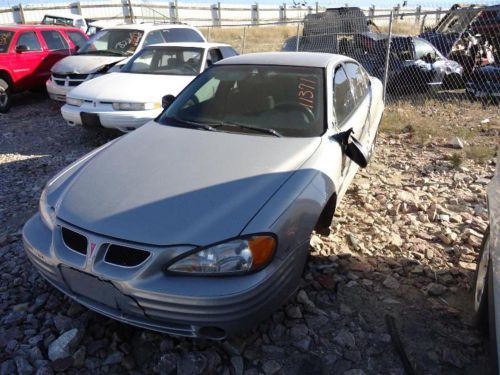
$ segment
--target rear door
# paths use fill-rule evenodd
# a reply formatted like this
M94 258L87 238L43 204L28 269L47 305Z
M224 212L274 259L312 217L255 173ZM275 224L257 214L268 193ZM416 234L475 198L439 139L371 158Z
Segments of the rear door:
M43 78L43 67L44 61L47 57L47 53L42 47L38 34L33 30L18 32L11 46L11 66L16 89L21 90L28 89L42 85L45 81Z
M41 30L40 33L45 45L47 52L47 57L43 63L43 73L45 77L45 80L49 78L50 74L50 70L54 64L63 58L71 54L71 50L69 44L64 37L60 31L56 30Z

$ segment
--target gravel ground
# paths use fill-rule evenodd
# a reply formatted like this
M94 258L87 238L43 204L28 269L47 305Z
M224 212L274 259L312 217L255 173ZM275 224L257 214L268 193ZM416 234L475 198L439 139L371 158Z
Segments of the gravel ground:
M66 127L59 113L59 106L38 94L23 95L9 114L0 116L0 374L96 373L227 374L405 374L399 349L404 350L417 374L483 374L488 372L487 343L470 324L470 289L475 262L487 221L485 188L494 171L492 163L477 164L467 163L455 169L448 160L451 150L438 144L417 145L409 141L407 134L380 135L375 159L368 169L359 173L338 210L329 236L312 235L311 256L298 293L289 303L246 335L221 342L179 339L121 324L92 312L63 296L39 276L24 255L20 235L22 225L37 209L38 197L46 181L64 166L110 139L110 135L93 137L76 128ZM397 335L402 343L396 346Z

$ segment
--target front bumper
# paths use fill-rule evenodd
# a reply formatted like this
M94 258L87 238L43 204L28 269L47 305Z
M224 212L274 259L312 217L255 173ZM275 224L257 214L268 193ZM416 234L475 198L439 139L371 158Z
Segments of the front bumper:
M134 130L157 117L161 113L161 109L148 110L142 111L116 111L113 109L111 104L103 106L104 108L94 108L89 104L85 103L80 107L78 107L66 104L61 109L62 116L70 126L82 125L81 112L98 114L101 126L108 128L117 129L123 132L128 132Z
M69 86L64 86L56 84L52 79L48 79L46 82L46 88L50 98L57 101L65 102L66 100L66 96L69 91L75 87Z
M308 241L302 243L285 257L277 257L263 270L250 275L227 277L193 277L164 274L162 266L171 254L168 248L150 249L154 255L142 264L131 268L116 266L105 262L103 254L106 250L106 243L116 240L90 234L91 241L97 244L94 256L82 255L68 248L62 239L61 226L87 234L82 230L64 223L58 223L54 231L48 229L37 214L27 222L23 229L23 241L26 254L41 275L62 292L90 309L125 323L178 336L197 337L221 339L253 328L288 298L295 290L298 285L308 250Z

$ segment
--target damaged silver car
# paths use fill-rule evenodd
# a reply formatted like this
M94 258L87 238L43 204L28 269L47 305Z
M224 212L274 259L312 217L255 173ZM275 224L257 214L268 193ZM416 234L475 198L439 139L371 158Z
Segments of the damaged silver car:
M277 53L244 54L222 60L196 78L176 99L168 95L163 101L166 108L160 116L137 130L100 147L63 170L48 183L40 198L40 211L24 225L23 237L26 254L40 274L65 294L91 309L123 322L175 335L220 339L253 328L296 292L307 259L311 231L328 229L335 209L359 167L366 167L371 155L384 107L381 82L367 74L357 62L345 56L320 53Z

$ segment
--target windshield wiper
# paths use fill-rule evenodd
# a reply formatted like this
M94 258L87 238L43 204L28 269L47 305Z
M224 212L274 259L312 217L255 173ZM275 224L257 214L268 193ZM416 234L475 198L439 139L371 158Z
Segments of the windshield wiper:
M282 137L282 134L281 134L275 130L270 128L262 128L249 125L239 124L240 123L227 122L223 121L217 125L222 126L235 127L243 129L251 130L257 132L268 134L272 135L276 137Z
M188 125L189 127L211 131L217 131L217 129L213 126L211 125L215 125L217 124L201 123L187 120L176 118L178 117L173 117L172 119L176 122L181 124Z

